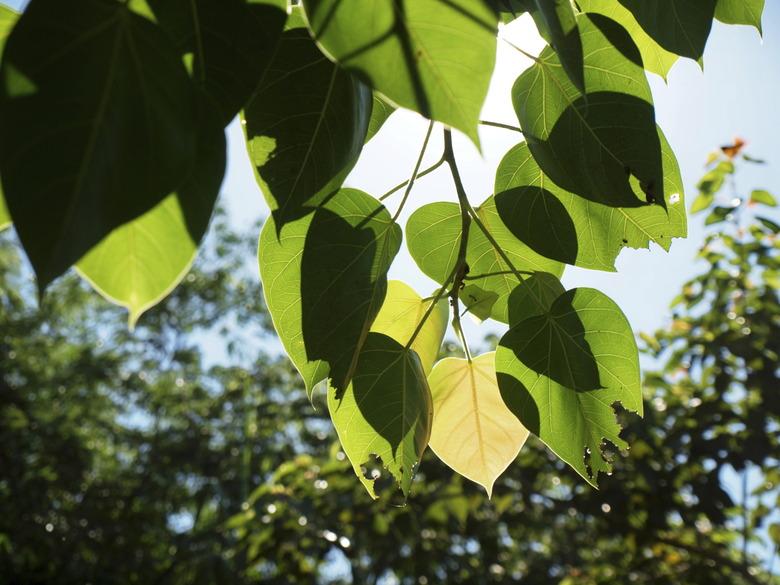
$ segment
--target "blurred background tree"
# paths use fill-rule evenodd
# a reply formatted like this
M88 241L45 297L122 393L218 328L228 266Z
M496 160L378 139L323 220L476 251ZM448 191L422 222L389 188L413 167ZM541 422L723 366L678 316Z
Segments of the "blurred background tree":
M699 271L675 300L669 328L642 337L654 371L645 376L645 418L624 417L631 452L615 455L615 473L595 492L532 437L496 486L492 501L475 485L455 475L428 451L408 504L387 497L373 503L355 478L330 426L323 401L316 396L314 410L286 359L279 357L250 259L256 243L230 231L224 216L218 215L198 264L171 296L144 316L135 332L128 332L122 311L97 298L78 278L62 278L38 307L31 277L9 232L0 235L0 584L171 583L494 583L561 584L654 583L685 584L780 583L771 570L780 540L777 507L780 484L780 385L778 379L780 328L778 225L759 210L776 203L768 191L738 192L733 181L735 165L754 160L728 149L711 159L693 210L707 210L710 229L695 266Z

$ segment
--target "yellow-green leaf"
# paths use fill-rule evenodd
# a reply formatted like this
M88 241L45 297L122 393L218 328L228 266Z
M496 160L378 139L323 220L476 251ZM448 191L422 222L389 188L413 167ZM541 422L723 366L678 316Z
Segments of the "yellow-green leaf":
M385 334L405 346L414 333L419 323L429 308L432 301L424 301L410 286L400 281L389 281L385 300L371 327L371 331ZM440 299L410 346L419 356L424 372L428 374L436 361L447 326L448 308L446 299Z

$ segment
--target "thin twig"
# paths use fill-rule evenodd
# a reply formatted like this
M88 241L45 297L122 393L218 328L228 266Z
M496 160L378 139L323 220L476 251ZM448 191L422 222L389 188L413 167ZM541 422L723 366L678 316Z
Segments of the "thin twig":
M485 120L479 120L479 124L486 126L489 126L513 131L518 133L523 134L522 128L515 126L498 122L491 121Z
M395 214L391 220L396 221L405 205L413 187L427 148L430 137L435 123L431 121L428 127L420 152L413 171L408 183L402 199Z
M429 167L424 170L420 172L416 175L416 179L421 178L431 173L440 167L445 162L443 158L441 159ZM401 189L405 187L409 184L410 180L405 180L394 187L387 192L379 198L379 201L383 201Z

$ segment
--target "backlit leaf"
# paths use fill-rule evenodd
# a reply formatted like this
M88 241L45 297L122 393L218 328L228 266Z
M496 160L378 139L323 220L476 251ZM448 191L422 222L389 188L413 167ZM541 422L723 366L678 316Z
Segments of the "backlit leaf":
M342 189L321 206L298 219L279 227L274 218L267 219L260 237L258 257L266 302L282 344L303 378L309 394L316 383L330 376L337 391L343 391L353 372L360 348L384 300L387 287L387 271L400 246L401 230L392 220L386 209L371 196L353 189Z
M647 248L652 241L668 251L673 237L685 237L687 232L682 180L676 158L659 128L659 136L662 145L666 201L666 209L657 205L624 208L608 206L585 199L562 189L546 176L533 159L526 143L520 143L509 151L498 166L495 188L496 207L503 222L515 236L546 257L586 268L615 271L615 260L623 247Z
M563 292L549 307L546 300L530 303L525 299L514 297L510 300L513 327L501 339L495 356L499 388L506 404L524 425L591 484L596 485L599 472L609 472L611 466L603 456L602 447L605 440L622 449L628 446L619 436L620 430L612 405L619 403L626 409L641 413L642 405L637 346L629 324L618 306L602 293L593 289L579 288ZM515 294L522 294L522 287Z
M36 273L41 291L114 229L153 208L179 186L196 160L198 97L180 57L166 35L158 27L120 2L104 0L31 0L8 39L0 72L0 163L5 198L17 232Z
M414 110L426 117L459 129L478 144L477 123L493 70L496 50L497 15L487 0L374 0L305 0L303 3L313 35L325 53L362 79L397 105Z
M518 279L478 226L472 223L470 231L466 257L469 271L466 277L465 286L460 295L464 307L468 308L480 319L490 317L502 322L508 322L507 300L511 291L518 285ZM407 222L407 244L411 255L422 271L441 284L451 273L456 262L461 229L458 204L439 202L423 206L414 212ZM563 264L539 255L513 235L500 219L492 196L475 210L482 222L512 262L514 268L528 274L538 271L547 272L560 276L563 271Z
M472 362L458 358L446 358L437 363L428 378L433 404L433 418L430 447L443 462L462 475L483 486L490 498L494 482L516 457L527 438L529 433L504 403L497 384L494 351L473 358Z
M374 136L381 128L387 120L394 112L395 108L383 98L375 93L373 94L371 115L365 141L367 142L372 139Z
M384 302L371 327L371 331L385 334L404 346L408 343L420 322L430 306L431 301L425 301L409 286L401 281L389 280ZM446 299L440 299L420 330L411 346L418 356L426 376L437 360L447 326L449 312Z
M533 15L541 34L555 50L563 67L573 84L581 91L585 91L583 72L583 57L582 46L574 10L570 0L535 0L537 9Z
M762 16L765 0L717 0L715 11L715 18L720 21L727 24L740 24L754 26L762 34Z
M182 279L196 257L198 245L206 231L219 190L225 165L225 137L221 125L215 120L205 122L198 143L198 159L190 175L179 189L143 215L117 228L82 258L76 265L77 270L97 291L109 300L128 309L130 327L134 326L141 314L165 297Z
M332 387L328 392L328 408L342 445L357 475L372 497L376 498L374 486L375 477L367 477L361 467L373 462L373 457L378 457L400 486L405 496L409 494L412 478L429 440L431 429L432 407L430 392L419 358L413 350L407 349L390 337L371 331L362 347L352 381L341 397Z
M512 90L513 104L532 154L543 171L562 188L596 202L623 207L638 207L646 202L663 201L663 174L661 146L656 128L653 101L638 50L624 29L614 22L598 14L584 14L577 17L583 46L586 95L582 96L564 72L554 51L548 48L541 53L538 61L518 78Z
M362 150L368 128L373 97L367 87L326 59L317 48L306 29L297 28L284 32L274 59L260 85L243 112L249 153L261 189L272 211L278 227L305 214L309 207L317 205L338 190Z
M670 70L678 59L678 55L666 50L657 43L651 36L647 34L637 21L633 14L616 0L576 0L582 11L601 14L614 20L625 28L640 51L644 68L666 79Z

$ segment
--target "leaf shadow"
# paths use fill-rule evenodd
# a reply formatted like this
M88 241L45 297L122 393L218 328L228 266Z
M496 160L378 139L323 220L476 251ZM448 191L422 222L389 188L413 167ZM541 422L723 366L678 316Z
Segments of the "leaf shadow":
M632 208L650 204L665 206L661 143L657 133L654 106L641 98L618 92L604 91L590 93L577 99L567 107L555 122L546 140L532 135L527 137L528 146L538 164L549 178L562 188L592 201L612 206ZM630 132L631 140L625 139Z
M566 291L555 299L547 310L543 311L538 306L539 294L531 295L523 284L513 290L508 300L510 323L515 324L501 340L500 345L510 350L521 364L541 377L545 377L569 389L577 391L588 391L602 388L597 361L586 338L586 330L573 303L578 289Z
M368 327L378 312L385 295L387 286L386 274L377 268L378 254L384 252L377 247L377 232L366 225L371 216L354 225L331 209L320 207L315 210L305 238L302 254L300 295L302 311L302 334L308 361L322 360L330 366L331 383L340 397L348 383L357 352L366 337Z
M566 208L557 197L543 187L531 186L519 186L497 194L494 199L500 218L512 234L542 256L570 264L575 264L578 253L578 245L577 234L573 220Z

